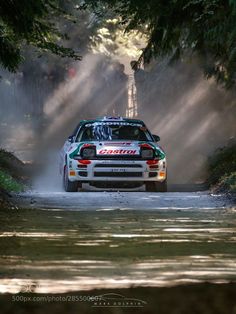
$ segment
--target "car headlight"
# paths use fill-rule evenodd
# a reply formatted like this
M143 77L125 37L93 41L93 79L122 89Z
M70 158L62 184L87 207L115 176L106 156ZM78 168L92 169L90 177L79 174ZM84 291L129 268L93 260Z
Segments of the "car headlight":
M141 152L141 156L143 159L152 158L153 158L153 150L151 149L143 149Z
M84 148L82 151L82 157L85 158L89 158L87 159L95 157L95 149L93 148Z

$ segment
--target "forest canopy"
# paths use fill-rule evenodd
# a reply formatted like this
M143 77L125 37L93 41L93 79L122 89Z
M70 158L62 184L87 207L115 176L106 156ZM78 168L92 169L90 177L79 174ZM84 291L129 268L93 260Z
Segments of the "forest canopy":
M75 59L82 59L72 49L66 48L60 44L60 40L67 38L66 34L61 33L57 25L58 19L68 19L72 18L68 12L67 13L63 6L62 1L58 0L0 0L0 65L9 70L10 71L16 71L16 70L23 58L22 55L22 47L27 44L39 48L40 51L50 51L63 57L71 57Z
M147 1L139 0L86 0L82 1L70 0L0 0L0 64L11 71L15 71L22 59L22 47L26 44L36 47L43 51L50 51L63 57L68 56L76 59L80 59L73 49L65 48L61 42L67 36L59 30L58 21L65 19L73 19L73 13L68 13L66 3L82 10L90 10L91 14L96 14L99 19L105 19L109 15L119 17L121 24L125 25L126 32L137 30L144 34L147 39L147 44L143 51L142 56L145 62L157 57L167 57L172 61L176 60L185 55L199 55L206 77L214 77L219 82L228 87L235 85L236 73L236 0L151 0ZM78 29L80 26L79 20L77 21Z
M153 57L164 56L168 56L171 61L178 59L185 54L197 54L201 59L204 72L207 77L215 77L218 82L224 83L227 88L235 84L236 60L236 0L151 0L147 1L139 0L84 0L84 8L88 7L97 12L98 17L106 14L107 10L111 10L121 17L121 23L125 24L127 32L135 29L139 29L147 35L148 42L143 54L144 59L146 63Z

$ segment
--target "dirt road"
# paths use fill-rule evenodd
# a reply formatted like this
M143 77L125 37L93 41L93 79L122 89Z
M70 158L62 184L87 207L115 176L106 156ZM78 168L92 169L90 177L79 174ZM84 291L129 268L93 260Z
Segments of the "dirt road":
M36 292L56 293L97 288L114 288L136 286L167 286L184 283L208 281L213 282L236 281L236 252L235 243L236 227L235 210L227 207L225 200L219 196L211 196L206 193L157 193L135 192L97 192L63 193L24 193L18 199L25 209L13 210L7 214L1 211L0 243L1 267L0 292L19 292L29 288Z
M204 209L202 210L225 208L228 206L227 199L219 195L211 195L207 192L179 192L158 193L136 192L111 192L113 191L98 192L92 191L94 192L79 192L75 193L55 192L33 192L23 193L18 197L17 202L26 207L48 209L60 209L81 211L96 210L113 210L117 209L124 210L142 210L140 211L157 210L160 214L160 210L187 210Z

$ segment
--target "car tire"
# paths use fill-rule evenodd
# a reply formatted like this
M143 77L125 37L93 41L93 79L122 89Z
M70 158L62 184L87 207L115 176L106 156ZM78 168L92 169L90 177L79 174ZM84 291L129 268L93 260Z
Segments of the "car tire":
M78 187L79 185L77 181L73 182L69 181L68 176L68 169L66 165L64 168L63 182L64 188L64 190L67 192L76 192L78 191Z
M167 180L166 180L162 182L153 182L155 181L147 182L145 183L145 187L147 192L167 192Z

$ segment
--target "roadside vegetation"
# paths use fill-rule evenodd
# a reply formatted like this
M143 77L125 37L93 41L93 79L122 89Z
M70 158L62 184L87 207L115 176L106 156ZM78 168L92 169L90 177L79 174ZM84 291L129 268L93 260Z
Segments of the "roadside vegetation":
M2 149L0 149L0 206L4 207L8 205L8 200L9 192L19 192L24 190L26 181L26 178L24 174L25 170L24 164L17 158L11 153L6 151Z
M227 192L236 193L236 141L224 147L217 149L215 153L209 159L209 184L212 189L217 192Z

